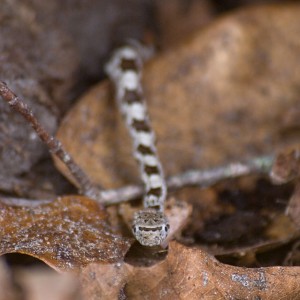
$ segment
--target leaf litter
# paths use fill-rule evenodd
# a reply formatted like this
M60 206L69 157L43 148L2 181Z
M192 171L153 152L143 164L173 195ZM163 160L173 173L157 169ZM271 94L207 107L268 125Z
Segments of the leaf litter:
M108 265L91 264L82 270L80 277L83 289L83 295L85 299L118 299L120 294L124 294L129 299L295 299L299 293L300 284L299 279L300 267L276 267L251 269L231 266L221 263L201 249L185 247L176 242L171 242L166 259L150 267L134 266L125 262Z
M264 199L258 189L261 178L256 176L235 181L230 181L204 191L197 188L190 188L170 194L176 198L192 204L192 216L185 215L189 225L178 239L187 246L171 241L165 258L160 258L147 266L134 265L134 260L123 259L130 245L130 240L113 233L104 210L90 200L79 197L58 198L53 204L46 204L41 208L24 208L1 205L6 221L16 215L20 216L20 222L7 223L1 236L9 236L5 230L18 232L18 239L11 237L2 253L15 252L25 253L37 257L59 271L75 269L79 274L84 299L111 299L119 297L158 299L275 299L279 298L296 299L300 292L300 267L240 268L221 263L200 248L196 237L200 229L205 230L206 220L220 220L223 212L232 217L231 222L218 224L232 229L239 227L243 219L250 219L241 235L230 249L224 249L223 253L240 254L246 253L252 264L258 259L249 257L269 247L275 249L280 243L286 244L297 239L297 229L291 225L276 202L279 193L287 203L292 186L284 186L276 190L270 188L269 196L275 203L261 207L257 204ZM234 158L261 155L297 142L294 134L281 134L295 128L289 120L298 112L291 113L291 108L300 107L295 87L299 81L299 46L295 40L295 33L300 29L298 5L254 8L235 13L212 24L181 46L159 56L149 64L145 74L145 85L149 102L149 109L158 138L158 149L168 176L193 168L210 167L229 162ZM61 125L58 135L66 147L94 181L107 188L119 187L128 183L139 182L136 165L131 156L131 145L113 101L109 84L101 83L85 95L70 112ZM252 199L229 193L231 201L222 201L220 195L227 189L238 191L257 191L256 200L252 205L262 209L258 217L247 207L241 208L241 203ZM252 245L240 246L247 228L253 230L254 239ZM73 239L69 230L75 232L78 223L86 229ZM88 237L98 247L87 248L80 252ZM51 210L61 219L52 229L51 216ZM56 248L44 246L48 234L55 242ZM42 223L50 225L40 237L35 229L44 227ZM215 247L219 252L223 245L214 240L210 252ZM257 218L267 218L267 223L255 224ZM297 246L296 242L290 256L296 258ZM72 180L62 166L58 164L59 169ZM269 234L269 239L260 235L261 231ZM66 222L65 227L58 224L66 218ZM60 242L64 251L59 256ZM279 42L284 35L285 43ZM195 222L198 226L189 227ZM82 206L78 211L76 205Z

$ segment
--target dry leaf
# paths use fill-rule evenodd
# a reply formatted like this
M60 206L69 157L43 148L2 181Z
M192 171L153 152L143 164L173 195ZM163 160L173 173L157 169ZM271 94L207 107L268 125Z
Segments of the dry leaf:
M276 148L295 142L289 135L282 135L282 128L286 128L286 115L290 114L291 107L299 106L297 83L300 79L299 72L299 58L300 44L295 38L300 28L300 5L284 5L253 8L234 13L213 23L196 34L183 45L155 57L146 67L144 74L144 82L149 110L158 139L158 150L167 175L175 174L189 169L210 167L249 156L274 152ZM58 132L58 136L93 180L107 188L114 188L140 181L137 166L132 156L132 146L122 119L113 98L113 88L107 83L101 83L83 97L65 118ZM262 234L271 231L277 217L281 216L276 201L279 197L287 198L288 192L283 193L274 188L269 195L255 193L259 188L256 183L251 185L251 198L241 192L240 203L249 201L250 211L245 205L239 211L235 205L218 204L220 195L215 194L214 208L209 208L211 220L220 218L227 214L234 222L227 221L227 237L223 234L224 239L233 244L231 249L237 252L241 249L255 249L269 245L278 245L294 237L294 229L277 238L266 239ZM202 199L202 195L198 188L194 195L184 189L186 201L193 197L194 210L191 223L195 224L192 238L197 238L204 225L203 216L208 220L208 214L203 213L204 207L195 208ZM236 237L249 244L237 245ZM231 184L233 193L238 190L238 185ZM68 174L60 164L59 169ZM251 205L260 209L259 213ZM269 202L264 201L267 196ZM249 234L253 239L249 241Z
M106 263L121 260L127 251L130 245L129 240L113 233L107 222L106 212L98 204L91 200L84 197L76 196L61 197L52 202L36 206L11 206L0 202L0 255L7 253L21 253L33 256L43 261L58 271L63 271L80 267L91 262L99 262Z
M139 267L124 263L120 263L109 265L103 265L91 264L82 270L81 277L83 295L84 299L124 299L239 299L298 299L300 292L300 267L276 267L251 269L235 267L220 263L215 259L199 249L188 248L175 242L171 242L167 258L158 264L148 267Z
M166 174L169 175L193 168L205 168L244 158L272 152L278 147L290 142L289 136L280 136L284 116L291 108L298 106L299 98L297 86L300 80L299 65L300 45L296 37L300 29L300 5L288 5L284 6L264 7L248 9L218 20L200 32L180 47L159 55L149 63L144 72L144 82L149 110L158 139L158 149ZM102 83L88 92L67 115L58 132L58 137L95 182L100 183L107 188L119 187L126 183L139 182L138 169L132 155L132 146L127 132L112 95L112 87L106 83ZM67 173L59 163L59 169Z
M180 48L172 50L158 57L149 64L145 72L145 85L150 112L159 141L159 152L168 175L192 168L209 167L243 157L272 152L275 147L283 145L292 141L280 135L285 113L298 104L299 60L300 43L295 37L300 29L300 5L260 8L239 12L220 20L195 36ZM9 207L1 204L1 237L5 239L3 252L20 252L36 256L60 271L86 265L80 272L84 299L113 299L117 298L142 299L274 299L279 298L296 299L300 293L300 267L287 268L279 267L252 269L233 267L219 262L201 250L184 246L171 241L168 255L165 260L147 267L137 266L121 261L129 246L129 242L112 233L103 211L96 204L90 209L91 202L84 198L72 197L60 199L53 203L36 208ZM96 87L79 102L65 119L59 133L60 138L76 159L94 181L106 187L115 187L139 181L137 168L131 153L132 149L125 127L113 100L111 87L106 82ZM46 238L51 238L51 246L45 246ZM97 262L119 261L111 264L98 264ZM52 211L57 218L53 228ZM78 230L79 236L73 235Z

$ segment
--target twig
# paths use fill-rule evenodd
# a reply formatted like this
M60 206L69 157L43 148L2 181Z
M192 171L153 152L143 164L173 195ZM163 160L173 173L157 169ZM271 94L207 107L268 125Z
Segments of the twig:
M226 179L231 179L252 174L263 174L267 175L271 169L274 155L269 155L255 158L244 162L231 163L227 165L210 169L202 170L191 170L168 178L167 183L168 189L173 190L179 189L188 186L199 186L203 188L210 186ZM143 195L143 187L135 185L130 185L114 190L106 190L102 192L103 203L106 205L111 205L136 199Z
M80 188L81 193L94 199L101 200L101 193L100 189L95 186L90 180L84 171L78 166L70 155L63 147L61 143L53 136L48 133L45 128L41 125L27 105L25 104L23 100L16 95L9 89L5 83L0 81L0 95L13 109L19 113L29 122L40 138L47 146L51 153L57 156L67 167L77 182Z
M259 157L243 162L238 162L215 168L203 170L195 170L189 171L170 177L167 181L168 188L171 190L176 190L188 186L194 186L207 187L227 179L232 179L247 175L258 174L266 175L270 172L272 165L274 156L270 155L271 156L265 156ZM129 185L118 189L104 190L101 194L102 198L99 202L106 205L113 205L133 200L142 196L144 192L143 187L138 185ZM34 200L5 197L0 197L1 202L5 202L7 204L11 204L19 206L25 205L26 206L32 206L49 202L49 200Z
M170 177L167 182L168 183L168 187L173 189L177 188L181 188L188 185L198 185L202 187L210 186L218 182L226 179L230 179L255 173L267 174L270 172L272 165L274 156L271 155L267 156L257 157L244 162L236 162L223 166L205 170L194 170L185 172L181 174Z

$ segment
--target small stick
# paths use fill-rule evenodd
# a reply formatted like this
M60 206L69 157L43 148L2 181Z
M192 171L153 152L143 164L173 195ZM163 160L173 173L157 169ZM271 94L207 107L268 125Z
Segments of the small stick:
M0 95L11 107L11 108L19 113L29 122L40 138L47 146L51 153L57 156L67 167L76 180L80 188L81 193L96 200L101 200L101 193L99 189L92 183L84 171L78 166L70 155L63 147L60 141L59 141L53 136L49 134L45 128L41 125L27 105L25 104L23 100L16 95L9 89L5 83L0 81Z
M271 171L274 155L270 155L255 158L244 162L231 163L227 165L210 169L202 170L193 170L169 177L167 181L168 189L171 190L175 190L189 186L199 186L205 188L227 179L234 179L243 176L258 174L266 175ZM140 185L128 185L118 189L104 190L101 192L102 198L99 202L106 205L114 205L129 201L134 200L140 197L144 194L144 188ZM8 204L13 202L14 205L22 205L31 206L30 200L33 206L38 204L42 204L48 201L47 199L43 200L34 200L5 197L1 196L0 200Z
M168 187L172 189L179 188L190 185L200 185L201 187L205 187L210 186L216 183L226 179L231 179L255 173L268 174L272 167L274 156L270 155L268 156L264 156L258 157L248 160L244 162L234 162L227 165L222 166L204 170L195 170L187 171L178 175L170 177L167 181Z
M266 175L271 171L274 155L270 155L268 156L263 156L254 158L244 162L236 162L226 165L204 170L191 170L169 177L166 182L169 190L175 190L189 186L198 186L205 188L227 179L232 179L253 174L262 174ZM142 196L144 192L143 186L135 185L130 185L117 189L103 191L102 196L103 196L102 200L105 205L112 205L136 199Z

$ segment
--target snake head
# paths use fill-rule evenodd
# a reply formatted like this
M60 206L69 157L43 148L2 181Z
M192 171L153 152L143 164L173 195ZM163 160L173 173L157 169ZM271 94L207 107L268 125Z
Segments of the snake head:
M144 210L139 211L134 214L132 229L134 235L139 242L141 244L145 246L157 246L163 243L166 238L167 238L170 226L167 219L162 212L156 210L152 208L153 209L149 208Z

